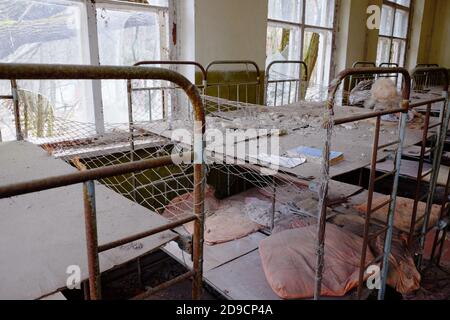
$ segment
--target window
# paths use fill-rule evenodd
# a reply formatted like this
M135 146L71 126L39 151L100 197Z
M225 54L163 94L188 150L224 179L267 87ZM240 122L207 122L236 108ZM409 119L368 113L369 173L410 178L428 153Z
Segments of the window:
M381 22L379 34L377 53L377 65L385 63L396 63L400 66L404 66L405 62L408 35L410 12L410 0L385 0L382 9Z
M169 56L168 25L168 15L166 11L134 9L133 5L120 7L99 3L96 7L99 54L100 65L118 65L129 66L144 60L150 61L167 60ZM104 119L106 123L124 123L128 121L126 80L102 80L102 95ZM134 115L135 121L147 119L143 112ZM142 86L154 86L155 81L139 81ZM153 110L154 116L161 109L154 105Z
M8 63L77 64L124 65L129 66L141 60L154 60L167 59L169 55L168 0L147 0L148 4L138 3L143 1L125 1L97 0L92 4L90 0L0 0L0 36L1 40L0 51L0 62ZM95 123L99 133L105 122L127 122L127 114L126 81L102 81L100 86L93 85L94 81L82 81L72 80L52 81L34 81L19 81L18 86L31 99L42 101L51 108L52 116L66 120ZM1 107L8 101L0 99L0 128L3 140L14 139L14 125L10 110ZM6 81L0 81L0 95L11 94L10 84ZM89 23L89 17L96 17L95 24ZM88 37L93 31L97 33L97 37Z
M57 1L53 0L46 1L32 0L15 0L1 3L0 21L7 22L1 27L0 36L2 38L0 48L0 61L5 63L25 63L60 64L69 63L66 57L70 57L70 64L87 64L88 60L82 48L87 48L87 38L83 33L82 22L84 18L83 3L75 1L61 0ZM88 101L86 99L88 87L87 81L63 80L59 81L20 81L19 85L21 89L26 90L28 95L38 95L49 102L53 107L53 112L55 116L83 121L93 120L87 110ZM2 92L11 94L9 82L1 81ZM0 116L6 121L7 115L3 112Z
M267 39L267 57L266 66L275 60L304 60L309 66L310 80L310 84L316 84L320 86L327 86L329 82L331 63L333 31L335 5L334 0L269 0L269 9ZM298 70L290 70L289 66L277 65L275 72L288 76L298 76Z

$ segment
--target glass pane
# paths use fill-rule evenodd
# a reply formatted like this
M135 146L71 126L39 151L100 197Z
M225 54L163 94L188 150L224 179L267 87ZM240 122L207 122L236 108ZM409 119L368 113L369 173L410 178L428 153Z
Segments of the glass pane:
M334 0L306 0L305 19L305 23L308 25L318 26L331 28L333 27L334 7Z
M148 4L156 6L167 7L169 6L168 1L169 0L147 0Z
M269 0L269 14L268 12L269 19L279 20L291 22L300 23L301 17L301 0Z
M266 67L273 61L300 60L300 41L301 35L299 27L294 27L288 28L282 27L269 23L267 35L267 52ZM295 99L295 87L291 92L292 94L290 98L289 95L288 88L285 92L279 89L278 84L272 84L267 89L267 101L268 105L280 105L285 103L289 103L291 99ZM297 65L289 64L276 64L270 69L270 80L276 80L294 78L298 77L299 69Z
M397 37L406 39L407 35L408 27L408 12L406 11L400 10L396 10L395 17L394 36Z
M296 60L300 59L300 27L293 27L289 28L277 26L270 23L268 27L267 38L267 46L266 50L267 56L267 64L275 60Z
M303 59L308 66L308 71L310 78L308 89L308 96L314 95L314 96L322 98L326 97L326 88L329 83L330 68L332 45L332 32L330 31L305 29L305 33Z
M102 8L97 10L97 22L99 42L99 53L101 65L132 65L141 60L159 60L161 56L161 51L159 25L158 15L150 12L141 12L119 11Z
M80 33L85 23L83 19L84 13L83 4L79 2L59 0L55 1L41 1L17 0L13 1L2 1L0 13L0 21L4 22L0 34L2 39L0 47L0 62L6 62L52 64L85 64L89 62L83 49L87 47L87 39ZM46 81L37 80L33 81L18 81L20 92L21 102L31 114L37 108L44 105L47 113L59 118L83 121L92 121L93 117L92 106L89 90L89 81L68 80ZM4 87L0 91L12 93L8 81L1 81L0 86ZM7 130L2 129L3 139L9 139L6 135ZM29 137L38 135L30 129ZM49 128L45 136L54 135ZM48 120L47 125L53 128L53 124ZM0 107L2 113L8 109ZM6 119L4 114L0 114L0 118ZM12 121L8 121L9 125L13 125ZM31 129L33 124L28 124ZM5 99L2 103L7 103ZM29 114L29 119L33 116Z
M381 37L378 39L377 58L377 65L379 65L383 63L396 62L394 61L390 61L390 43L391 43L390 39Z
M164 21L160 21L158 14L153 12L111 10L103 8L97 8L97 22L98 30L100 63L103 65L124 65L129 66L143 60L159 60L166 55L167 49L161 47L160 23L163 22L167 25L166 17L164 17ZM102 90L104 114L105 122L111 123L128 122L127 98L126 81L102 81ZM167 29L164 30L165 36L167 36ZM146 86L145 82L140 85Z
M410 7L410 0L396 0L396 3L403 6L408 7Z
M402 40L394 39L392 45L391 62L393 62L398 63L400 67L404 67L405 51L406 45L406 41Z
M389 36L393 35L392 34L392 30L394 22L394 9L391 7L384 5L382 7L382 11L380 27L380 35Z

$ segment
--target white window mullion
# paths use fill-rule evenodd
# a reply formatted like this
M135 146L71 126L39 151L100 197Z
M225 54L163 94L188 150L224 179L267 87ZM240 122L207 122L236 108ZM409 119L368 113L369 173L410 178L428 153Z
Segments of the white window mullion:
M305 29L305 18L306 6L306 2L305 0L301 0L301 6L300 6L302 9L301 16L301 26L300 33L301 37L300 42L300 60L303 61L304 61L304 47Z
M89 61L91 65L98 66L100 65L97 25L96 5L94 0L86 0L86 7L87 27L89 43ZM103 134L105 131L104 116L103 112L102 89L101 80L92 80L92 90L94 113L95 125L97 134Z

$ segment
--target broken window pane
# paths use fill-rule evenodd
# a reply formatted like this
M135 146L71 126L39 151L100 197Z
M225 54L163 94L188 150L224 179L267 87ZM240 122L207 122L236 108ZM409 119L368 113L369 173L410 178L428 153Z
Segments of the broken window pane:
M162 13L135 11L126 11L114 10L103 8L97 8L97 25L98 31L100 63L103 65L121 65L130 66L140 61L147 60L162 60L167 59L168 50L167 33L167 18L166 14ZM102 91L104 114L105 122L113 123L124 122L128 121L128 114L126 81L110 81L102 81ZM152 113L157 118L162 116L162 106L154 103ZM142 85L149 84L151 81L143 81Z
M278 26L273 24L269 24L268 28L267 39L267 58L269 63L275 60L298 60L300 56L300 27L286 27Z
M326 90L322 90L323 87L327 86L329 82L332 41L332 31L328 31L319 29L306 29L305 34L303 54L305 63L308 65L308 72L310 76L308 94L314 94L314 96L325 95L321 98L326 98ZM314 90L320 90L320 92L314 92Z

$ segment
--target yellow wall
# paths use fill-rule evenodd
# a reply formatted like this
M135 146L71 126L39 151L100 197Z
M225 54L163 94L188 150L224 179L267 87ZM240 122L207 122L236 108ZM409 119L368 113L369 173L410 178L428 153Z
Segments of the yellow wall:
M436 9L434 17L434 22L432 31L430 56L429 59L429 63L437 63L441 66L445 67L450 68L450 1L446 0L434 0L437 1L436 5Z
M192 58L206 66L211 60L224 59L243 59L256 61L260 67L264 70L266 57L267 0L195 0L195 35L192 46L195 52ZM418 63L436 63L450 68L450 0L411 0L414 2L409 46L406 67L411 69ZM351 67L355 61L376 61L376 56L379 30L368 30L366 24L368 16L366 10L369 5L382 5L383 0L337 0L339 5L337 16L338 28L335 40L333 73L336 74L345 68Z
M419 63L436 63L450 69L450 0L412 0L414 4L412 12L412 21L410 33L410 39L405 67L412 69ZM347 67L351 67L354 61L375 61L376 59L379 30L369 30L366 26L368 15L365 11L369 5L382 5L382 0L341 0L338 15L339 20L336 38L335 68L337 72Z
M195 10L196 60L206 66L210 62L214 60L233 60L242 59L255 61L261 68L265 68L266 52L266 38L267 26L268 4L268 0L195 0Z
M370 61L375 62L376 58L377 48L378 30L369 30L367 27L367 20L369 16L367 13L368 6L375 4L380 5L383 0L341 0L339 5L338 16L338 28L336 36L335 65L336 73L346 68L352 67L353 63L357 61Z

